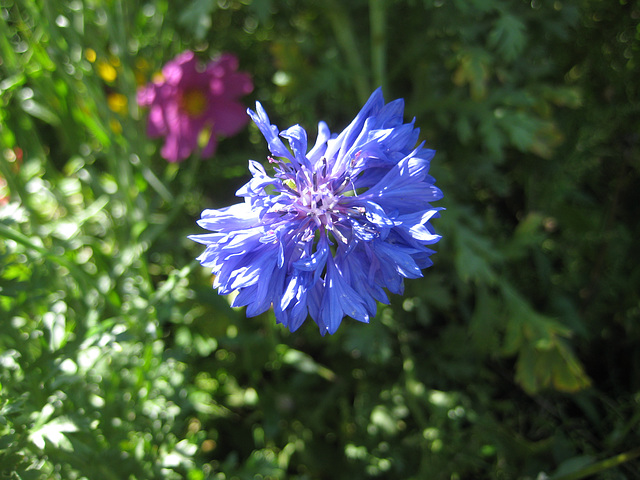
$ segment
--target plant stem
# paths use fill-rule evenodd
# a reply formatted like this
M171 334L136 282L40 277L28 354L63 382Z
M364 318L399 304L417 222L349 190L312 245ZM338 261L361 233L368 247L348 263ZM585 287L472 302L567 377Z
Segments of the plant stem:
M627 462L640 456L640 446L638 448L628 451L607 459L597 462L582 469L559 477L551 476L552 480L579 480L606 470Z
M360 55L353 26L342 6L337 0L327 0L326 5L326 10L334 31L338 44L345 54L359 100L361 104L365 103L370 93L369 83L367 77L367 71Z
M383 91L386 91L386 33L385 10L385 0L369 0L370 22L371 62L374 85L382 87Z

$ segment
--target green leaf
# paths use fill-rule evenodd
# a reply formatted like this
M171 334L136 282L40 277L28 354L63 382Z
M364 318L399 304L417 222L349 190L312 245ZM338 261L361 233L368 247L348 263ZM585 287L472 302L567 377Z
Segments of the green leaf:
M559 86L547 86L542 88L541 95L547 100L558 106L562 106L570 108L578 108L582 106L583 102L583 94L577 87L569 86Z
M283 363L292 365L299 370L303 372L317 374L326 379L331 381L335 379L335 374L327 368L319 364L310 356L298 350L287 348L284 352L282 359Z
M527 113L519 111L515 112L507 111L504 115L500 117L499 125L507 134L511 144L521 151L526 152L530 150L536 138L536 134L543 126L544 122Z
M469 85L471 98L477 101L484 99L487 95L487 84L489 77L489 66L491 58L484 49L476 48L470 48L462 51L458 56L458 66L453 75L453 81L457 86Z
M542 243L546 236L542 228L544 217L540 213L534 212L529 212L520 222L517 226L511 239L503 249L507 257L512 260L521 259L529 252L531 248L538 246Z
M30 433L29 438L38 448L45 449L45 441L50 442L54 447L69 451L73 451L73 447L70 441L65 435L65 433L77 432L79 428L69 417L62 416L56 418Z
M194 0L180 15L178 21L190 31L193 32L194 37L198 40L202 40L210 29L212 24L211 19L211 14L217 7L217 0Z
M588 466L594 463L595 459L588 455L582 455L578 456L572 457L562 462L558 468L554 473L553 477L572 474L579 471Z
M497 121L494 115L486 113L480 121L479 126L479 132L485 147L490 155L494 157L497 161L502 159L504 155L503 150L506 139L502 129L498 127Z
M387 408L383 405L377 405L373 410L370 416L370 421L371 425L374 425L382 430L388 434L396 434L398 427L398 419L394 418L393 413Z
M27 113L51 125L58 126L60 125L60 118L48 107L30 98L25 100L21 103L22 109Z
M470 121L467 116L461 116L456 123L456 127L459 139L462 144L466 144L473 136L473 129Z
M557 391L572 392L576 392L590 386L591 382L584 370L581 364L569 347L564 341L558 339L555 343L555 349L549 352L552 361L551 378L553 386Z
M469 327L470 333L477 347L482 351L488 353L499 350L498 333L502 322L501 313L501 303L498 296L482 285L478 285L476 293L476 303ZM509 341L517 345L519 344L517 338L509 338ZM518 349L512 347L514 352Z
M66 322L65 315L62 313L49 311L43 315L43 323L48 334L49 340L49 349L53 352L59 350L66 342Z
M20 72L2 80L0 83L0 94L7 92L9 92L14 89L23 85L26 81L26 77L24 73Z
M570 336L571 331L553 320L536 312L524 298L510 286L502 282L501 286L509 315L506 338L502 352L508 355L517 353L518 357L516 365L516 380L527 393L534 394L545 388L553 388L559 391L575 392L588 387L591 383L581 364L563 339Z
M455 263L459 276L465 281L474 281L486 284L495 284L496 274L494 267L501 258L500 254L494 250L492 241L481 234L470 229L462 225L458 225L454 239L456 248L455 253Z
M505 60L510 61L514 60L523 52L526 42L526 38L525 34L526 28L523 22L515 16L504 12L495 23L494 27L489 35L488 44L491 48L495 48L498 52Z

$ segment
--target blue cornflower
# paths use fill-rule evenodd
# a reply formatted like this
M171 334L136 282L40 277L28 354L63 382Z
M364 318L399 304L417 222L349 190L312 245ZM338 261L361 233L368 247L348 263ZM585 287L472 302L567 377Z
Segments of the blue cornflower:
M404 101L400 99L386 104L379 88L372 95L350 125L339 135L332 135L324 122L319 122L316 144L309 150L306 131L297 124L283 131L272 125L260 102L248 113L267 140L275 173L270 177L261 164L252 160L248 164L253 178L235 194L245 201L225 208L204 210L198 225L215 233L193 235L188 238L207 246L197 259L215 275L214 287L223 295L238 290L232 306L247 306L247 316L255 316L273 306L277 321L295 332L309 315L319 327L322 334L335 332L346 315L364 323L376 315L377 302L389 303L385 290L398 294L403 292L403 279L422 277L421 270L431 265L429 245L440 239L428 222L442 209L432 207L430 203L443 197L427 170L436 151L417 145L419 130L411 123L403 124ZM288 140L288 148L281 139Z

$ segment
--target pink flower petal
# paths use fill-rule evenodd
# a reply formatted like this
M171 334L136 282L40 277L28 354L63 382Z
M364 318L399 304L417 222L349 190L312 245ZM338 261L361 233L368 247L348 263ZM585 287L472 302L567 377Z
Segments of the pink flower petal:
M157 105L153 105L150 110L148 119L147 130L147 135L151 137L156 137L161 136L166 134L168 130L166 124L164 116L164 111L161 106Z
M141 106L149 106L154 102L155 98L155 89L152 84L147 85L147 86L139 88L137 92L137 103Z
M194 53L190 51L185 51L173 60L169 62L163 67L162 72L164 78L167 83L176 85L182 80L183 75L191 73L196 71L197 60Z
M235 101L225 98L219 97L214 99L210 108L209 118L213 124L214 132L226 136L231 136L239 132L248 123L249 118L243 105Z
M217 148L217 139L215 133L216 132L212 132L208 142L204 149L202 150L201 155L204 158L209 158L213 156L214 155Z

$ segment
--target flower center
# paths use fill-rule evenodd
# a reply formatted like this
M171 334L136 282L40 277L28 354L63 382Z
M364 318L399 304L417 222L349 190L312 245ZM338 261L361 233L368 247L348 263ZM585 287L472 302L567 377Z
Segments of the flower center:
M335 208L338 203L338 199L330 188L326 184L322 184L315 188L310 187L303 189L300 193L299 205L298 206L299 210L308 216L313 217L319 225L330 226L332 223L331 215L338 213Z
M353 185L349 176L343 176L342 183L338 183L331 175L327 175L327 161L323 158L321 168L312 172L308 167L293 168L288 164L269 156L269 162L278 165L276 176L281 178L283 188L278 192L289 199L273 206L271 211L280 214L294 214L300 221L304 218L309 220L301 222L302 241L307 241L313 238L318 229L331 233L340 243L348 244L348 239L345 235L349 231L348 218L352 216L360 217L365 214L364 208L344 205L340 203L344 196L349 196L348 187Z
M201 90L195 89L188 89L182 94L181 103L182 109L190 116L197 117L203 114L208 105L207 99L205 95Z

